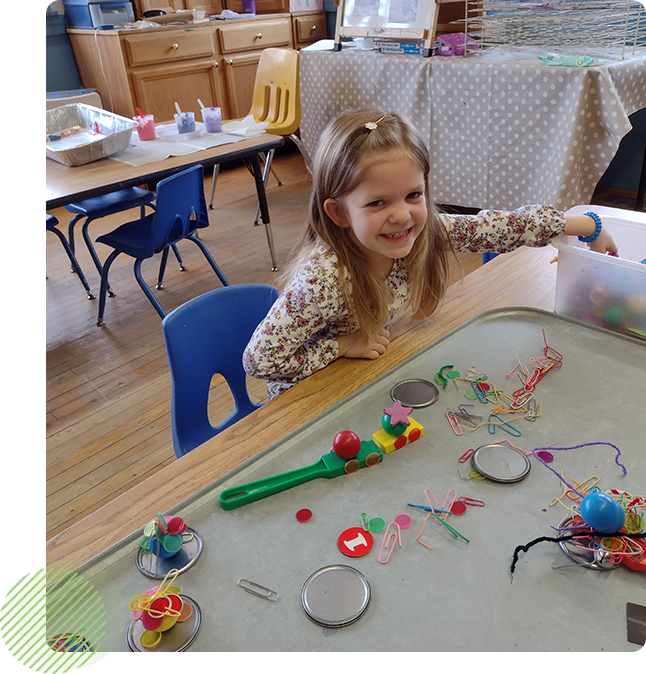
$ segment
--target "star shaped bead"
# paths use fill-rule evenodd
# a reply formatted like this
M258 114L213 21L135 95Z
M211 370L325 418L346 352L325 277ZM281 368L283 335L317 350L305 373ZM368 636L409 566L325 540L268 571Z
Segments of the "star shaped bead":
M408 408L401 405L400 401L395 401L393 407L384 409L384 414L390 415L390 421L391 427L395 427L397 424L402 423L407 426L411 423L408 418L408 414L412 411L412 408Z

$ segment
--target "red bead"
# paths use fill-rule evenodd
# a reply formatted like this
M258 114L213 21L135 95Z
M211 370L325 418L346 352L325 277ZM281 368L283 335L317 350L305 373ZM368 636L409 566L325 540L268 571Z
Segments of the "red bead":
M337 456L343 459L348 460L354 459L360 451L361 445L361 441L358 435L352 431L346 430L337 433L333 441L333 450Z

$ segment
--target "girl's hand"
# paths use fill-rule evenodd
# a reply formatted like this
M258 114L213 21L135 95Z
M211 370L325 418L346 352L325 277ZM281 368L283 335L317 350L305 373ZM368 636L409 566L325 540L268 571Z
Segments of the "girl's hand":
M579 237L589 237L594 234L596 227L596 223L594 219L587 215L565 215L566 222L564 234ZM618 255L618 249L612 237L606 229L602 227L600 234L593 242L586 244L590 250L604 254L607 253L614 256Z
M375 359L385 352L390 342L390 335L389 331L385 329L381 329L374 340L368 340L360 331L343 336L337 337L337 342L339 346L339 355L348 358L358 358Z
M596 240L588 244L588 247L593 251L603 253L607 253L614 256L618 255L618 249L612 237L606 229L603 227L600 233Z

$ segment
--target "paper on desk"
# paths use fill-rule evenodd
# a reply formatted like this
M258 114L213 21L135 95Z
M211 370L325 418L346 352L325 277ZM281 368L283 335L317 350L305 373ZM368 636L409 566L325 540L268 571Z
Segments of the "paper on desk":
M217 146L241 141L244 137L223 132L217 133L206 133L186 141L168 141L158 138L152 141L141 141L136 132L133 132L130 146L120 153L114 154L109 158L135 167L154 162L163 160L171 156L180 156L197 152ZM166 128L176 126L173 124L168 125L157 125L156 128L158 132Z
M229 122L222 125L223 131L229 134L233 134L245 137L250 137L265 132L268 127L268 122L256 123L252 114L242 120Z

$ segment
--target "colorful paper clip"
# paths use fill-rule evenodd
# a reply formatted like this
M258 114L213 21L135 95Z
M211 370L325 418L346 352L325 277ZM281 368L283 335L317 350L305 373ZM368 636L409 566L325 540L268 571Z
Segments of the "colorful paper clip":
M472 506L483 507L485 506L485 502L477 499L473 499L468 497L460 497L456 500L468 506Z
M378 560L381 564L386 564L389 560L395 547L393 544L388 551L388 554L385 560L382 559L383 550L388 548L393 537L401 548L401 530L399 524L393 521L389 523L383 536L379 553ZM397 531L390 531L391 526L396 527Z
M457 418L453 410L446 410L446 417L455 435L460 436L464 433Z

